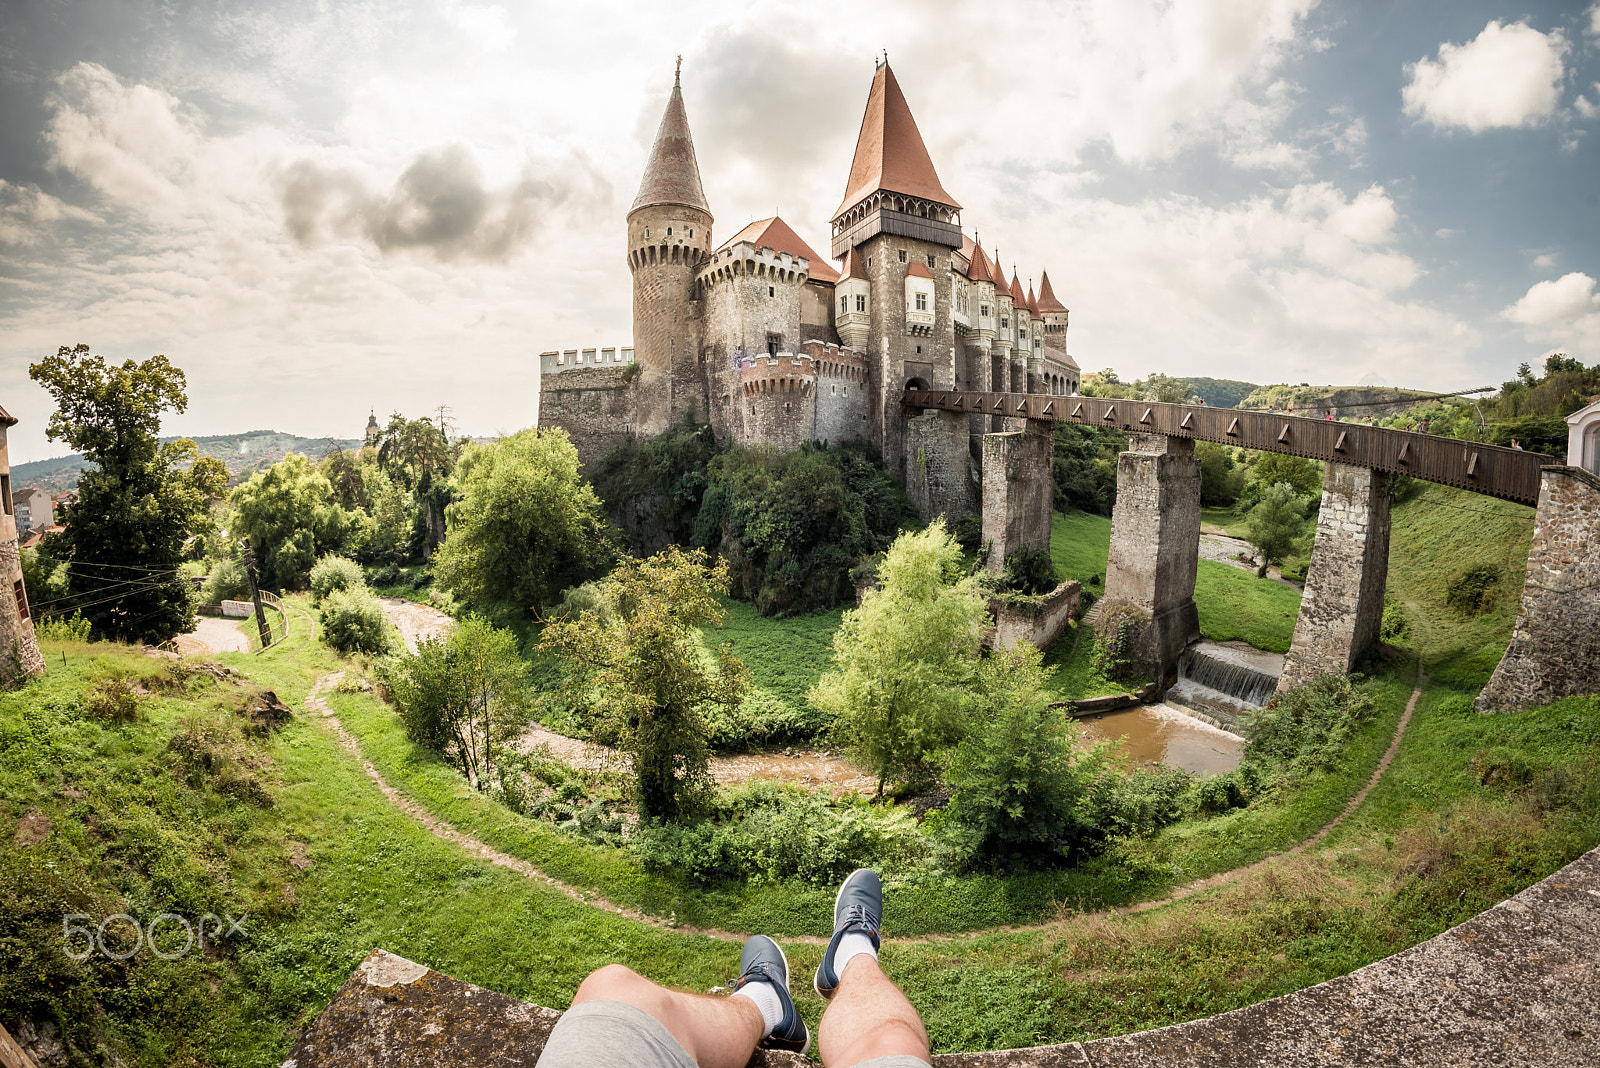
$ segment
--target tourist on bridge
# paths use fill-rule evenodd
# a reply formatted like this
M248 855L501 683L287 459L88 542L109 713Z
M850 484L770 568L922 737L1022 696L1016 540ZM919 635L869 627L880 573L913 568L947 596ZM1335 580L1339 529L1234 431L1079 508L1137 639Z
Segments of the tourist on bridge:
M764 935L754 935L744 944L739 973L729 997L715 997L664 988L622 965L610 964L591 973L579 986L570 1008L554 1026L537 1068L744 1068L758 1046L806 1054L811 1036L790 997L788 961L778 944ZM814 987L829 1003L819 1026L820 1055L824 1068L929 1068L930 1044L918 1013L878 965L883 890L877 873L861 868L845 879L836 896L833 933L814 978Z

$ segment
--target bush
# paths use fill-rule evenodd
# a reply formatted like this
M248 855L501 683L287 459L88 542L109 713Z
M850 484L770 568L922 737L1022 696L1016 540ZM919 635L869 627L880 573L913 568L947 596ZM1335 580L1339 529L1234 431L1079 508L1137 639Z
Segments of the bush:
M71 617L58 617L38 620L35 626L36 636L41 639L59 641L87 642L90 636L91 622L83 617L80 611L75 611Z
M1150 620L1146 614L1132 604L1107 604L1096 626L1092 661L1094 669L1106 679L1124 683L1137 677L1142 648L1150 627Z
M1003 585L1008 590L1030 595L1044 595L1053 591L1060 582L1049 550L1023 546L1013 551L1005 557L1000 578Z
M1375 702L1358 675L1320 674L1307 683L1278 695L1264 707L1242 719L1241 729L1247 740L1243 760L1265 778L1275 776L1284 781L1293 781L1310 772L1325 769L1341 757L1352 731L1375 714Z
M707 731L707 743L715 751L747 751L812 740L827 726L828 716L808 703L798 708L772 693L752 691L736 707L714 706L703 713Z
M129 723L138 720L141 700L128 680L123 678L108 678L98 681L86 696L84 703L85 710L91 718L119 723Z
M1386 599L1380 625L1379 639L1385 644L1395 645L1409 633L1409 620L1403 607L1398 602Z
M908 871L930 854L929 842L907 810L880 808L855 800L831 801L825 794L804 792L767 782L754 781L718 795L709 819L686 826L655 822L642 825L632 845L647 867L705 884L729 880L761 882L795 879L821 886L836 884L857 867L873 867L883 875Z
M379 656L389 653L394 644L389 625L376 598L363 585L355 589L335 590L323 601L319 617L323 640L341 654L362 653Z
M400 567L392 563L384 566L366 569L366 583L372 587L377 588L391 587L401 582L402 572Z
M310 582L313 604L320 604L322 600L335 591L366 589L366 584L362 568L353 560L338 555L328 555L321 558L310 571Z
M1466 614L1475 615L1492 609L1497 601L1498 588L1502 575L1502 570L1494 564L1476 564L1459 571L1452 576L1447 585L1446 602L1448 606Z
M204 603L217 604L224 600L239 600L248 599L250 595L249 579L243 563L235 558L218 561L202 586L201 595Z

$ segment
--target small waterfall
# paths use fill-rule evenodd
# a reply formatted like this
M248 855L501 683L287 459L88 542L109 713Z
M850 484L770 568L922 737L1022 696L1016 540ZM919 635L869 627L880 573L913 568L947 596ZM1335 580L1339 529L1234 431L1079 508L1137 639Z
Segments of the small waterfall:
M1227 730L1233 730L1239 717L1269 701L1276 689L1282 665L1281 655L1245 648L1203 641L1190 647L1180 658L1178 683L1166 693L1166 702L1182 707L1204 721Z

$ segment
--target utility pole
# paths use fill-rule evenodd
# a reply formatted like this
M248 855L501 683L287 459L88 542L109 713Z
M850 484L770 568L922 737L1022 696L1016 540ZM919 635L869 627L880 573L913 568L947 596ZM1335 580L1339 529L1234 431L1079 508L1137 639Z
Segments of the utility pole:
M271 635L260 596L255 565L256 558L248 539L241 539L243 550L242 558L248 577L262 649L266 649L271 643Z

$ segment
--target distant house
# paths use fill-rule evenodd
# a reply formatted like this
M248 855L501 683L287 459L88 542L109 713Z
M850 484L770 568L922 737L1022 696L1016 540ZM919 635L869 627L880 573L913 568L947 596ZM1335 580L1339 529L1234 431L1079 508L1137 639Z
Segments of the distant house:
M58 495L53 499L55 520L59 523L64 524L68 522L69 510L78 502L78 494L74 491L68 491Z
M49 526L37 528L21 543L20 547L24 549L37 548L47 538L64 532L65 527L58 524L53 524Z
M25 538L33 529L51 526L56 520L52 499L48 493L35 487L28 487L14 492L12 497L13 511L19 536Z

